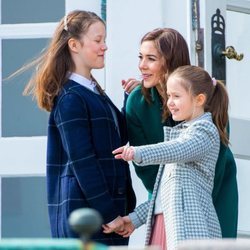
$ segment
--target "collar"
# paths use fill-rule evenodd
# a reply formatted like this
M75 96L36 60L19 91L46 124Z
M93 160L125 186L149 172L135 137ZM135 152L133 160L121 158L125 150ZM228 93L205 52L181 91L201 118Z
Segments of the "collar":
M90 80L83 76L73 72L71 74L70 72L69 79L74 81L87 88L91 90L92 91L94 91L94 87L95 89L96 83L92 80Z
M205 113L199 116L194 119L190 120L192 121L185 122L185 121L179 124L180 125L182 125L182 127L188 127L194 123L195 122L201 120L205 120L212 121L212 114L209 112L205 112Z

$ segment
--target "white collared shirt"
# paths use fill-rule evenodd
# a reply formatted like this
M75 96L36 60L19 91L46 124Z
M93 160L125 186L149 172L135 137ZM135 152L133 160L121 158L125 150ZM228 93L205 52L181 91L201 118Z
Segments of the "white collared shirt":
M95 90L96 84L93 80L87 79L87 78L83 76L73 72L74 73L70 73L69 78L69 79L74 81L87 88L92 91L96 93L96 88Z

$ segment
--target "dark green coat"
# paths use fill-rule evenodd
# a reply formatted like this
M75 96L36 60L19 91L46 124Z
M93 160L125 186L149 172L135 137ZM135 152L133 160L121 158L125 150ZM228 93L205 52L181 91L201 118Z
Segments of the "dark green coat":
M222 144L221 144L219 156L217 162L215 173L215 177L213 193L213 198L214 204L220 223L223 237L236 237L237 233L238 211L238 193L236 177L236 164L231 149ZM151 144L163 141L163 127L164 125L161 120L162 106L157 90L154 88L151 89L152 104L148 104L141 92L141 87L139 86L129 95L126 106L126 114L129 138L130 144L134 146ZM144 185L151 195L153 188L156 176L158 170L158 166L139 167L134 164L137 176L141 179Z

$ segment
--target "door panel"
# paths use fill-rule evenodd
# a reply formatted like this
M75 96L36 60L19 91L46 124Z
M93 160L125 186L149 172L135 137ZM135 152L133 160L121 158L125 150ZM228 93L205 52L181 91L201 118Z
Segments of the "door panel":
M227 45L233 45L238 53L244 53L244 57L242 61L231 60L227 60L227 87L229 92L230 98L230 116L235 117L239 117L243 119L247 119L250 118L249 99L250 82L249 77L249 69L250 49L249 45L250 37L250 14L243 13L231 11L227 11L226 34L226 41ZM237 20L237 22L234 21Z
M250 187L249 184L250 168L249 164L249 160L247 160L237 159L238 173L238 181L239 195L240 193L239 199L240 203L239 204L239 215L238 219L239 223L238 224L238 237L250 237L250 219L249 215L250 207L249 196L249 192L248 192Z
M47 125L48 113L39 109L35 101L29 96L23 96L22 93L35 67L17 76L7 79L6 78L21 67L26 62L31 60L34 56L38 55L48 42L48 38L44 39L22 39L2 39L2 74L4 79L2 89L2 137L21 136L45 136L47 132Z
M211 74L212 74L211 26L211 19L218 8L225 21L225 45L234 47L238 54L243 53L244 57L242 61L237 61L233 59L226 59L226 85L228 90L230 101L230 107L229 111L230 121L230 135L231 147L235 157L237 165L237 176L239 192L239 211L238 236L250 237L250 214L245 211L250 208L250 201L247 196L250 185L247 178L250 176L250 152L249 148L250 130L250 122L249 97L250 86L249 81L249 65L250 49L248 45L250 38L250 0L238 0L202 1L200 0L201 8L201 26L204 30L205 37L204 38L205 69Z
M233 45L238 53L243 53L244 57L242 61L231 60L227 60L227 87L230 99L230 137L232 150L235 156L237 164L237 173L239 192L239 213L238 236L250 237L250 201L248 197L248 190L250 190L249 175L250 177L250 149L249 145L250 139L250 111L249 107L250 97L249 99L250 87L249 69L250 49L249 45L250 35L250 1L239 1L238 9L236 1L234 1L234 8L229 6L231 10L227 10L226 23L226 45Z

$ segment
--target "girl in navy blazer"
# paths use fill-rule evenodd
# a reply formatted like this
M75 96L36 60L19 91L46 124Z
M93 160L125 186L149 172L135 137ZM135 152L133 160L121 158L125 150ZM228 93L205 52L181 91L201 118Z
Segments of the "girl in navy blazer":
M105 43L106 35L106 29L103 20L94 13L85 11L72 11L61 20L47 49L37 61L37 70L27 86L25 92L34 94L40 107L50 112L48 128L47 159L47 184L48 206L52 237L75 237L68 223L68 217L73 210L86 207L96 209L102 216L105 224L112 222L122 229L123 223L121 217L132 211L135 206L135 196L132 186L130 173L127 162L115 160L112 154L113 150L127 142L126 130L124 117L107 96L91 74L91 69L100 69L104 67L104 55L107 48ZM95 241L109 245L128 245L128 239L113 233L109 235L105 234L100 230L91 238Z

